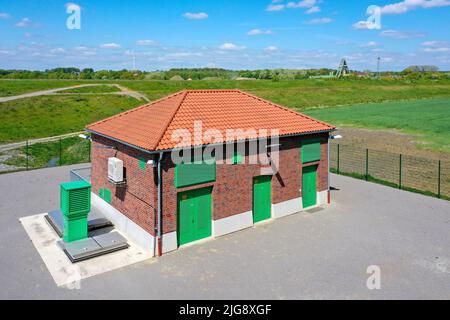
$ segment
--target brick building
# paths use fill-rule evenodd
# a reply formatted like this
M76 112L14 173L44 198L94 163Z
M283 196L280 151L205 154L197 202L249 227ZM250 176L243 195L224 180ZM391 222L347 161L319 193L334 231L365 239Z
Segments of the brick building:
M159 100L87 126L92 138L92 180L93 200L130 239L156 254L172 251L185 244L209 237L216 237L250 227L259 222L292 214L327 202L328 188L328 137L335 127L238 90L190 90L180 92ZM109 177L108 163L112 157L124 165L119 168L124 177L119 182Z

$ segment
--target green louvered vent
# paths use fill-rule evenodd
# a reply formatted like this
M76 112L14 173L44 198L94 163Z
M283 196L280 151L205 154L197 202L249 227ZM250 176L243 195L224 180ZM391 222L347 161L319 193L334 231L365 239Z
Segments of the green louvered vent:
M302 164L303 163L307 163L311 162L318 161L321 159L321 145L320 141L316 140L310 140L302 142L301 153Z
M175 168L175 187L182 187L211 182L216 180L216 165L215 161L208 161L208 163L204 162L195 162L189 163L177 164Z
M91 185L84 181L78 181L74 182L65 183L61 184L61 209L63 213L67 216L71 216L86 213L90 211L90 199Z
M88 203L89 195L89 190L87 189L77 189L79 190L74 190L69 193L69 212L74 212L85 211L89 210L89 201Z

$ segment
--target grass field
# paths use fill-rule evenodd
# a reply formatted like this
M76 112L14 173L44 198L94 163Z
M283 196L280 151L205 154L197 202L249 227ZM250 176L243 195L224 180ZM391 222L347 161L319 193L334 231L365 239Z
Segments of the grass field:
M101 86L79 88L65 91L58 95L37 97L0 103L1 112L0 143L57 135L81 130L87 124L144 103L131 98L104 94L118 89L107 85L115 83L143 93L153 100L183 89L226 89L237 88L338 125L378 129L397 129L409 133L422 135L423 147L448 151L449 123L450 110L449 106L450 92L450 81L446 80L439 81L371 80L354 80L313 79L307 80L272 82L274 81L97 81L35 80L0 80L0 96L74 85L80 83L101 83ZM87 96L81 93L94 93ZM401 101L392 103L382 101ZM429 98L434 100L416 100ZM68 96L63 93L73 93Z
M89 162L89 157L90 147L89 142L78 137L73 137L71 138L61 139L61 141L47 142L30 145L28 148L22 147L9 152L0 153L0 156L9 155L6 160L2 162L3 164L17 168L25 168L34 169L52 166L65 165ZM27 159L27 153L28 155L28 162Z
M324 121L332 123L338 126L356 127L361 128L381 130L389 129L398 130L410 134L417 135L420 143L418 147L424 147L430 149L450 152L450 98L437 98L435 99L429 99L410 101L404 101L364 104L327 108L322 108L304 111L305 113Z
M256 81L144 81L73 81L47 80L0 80L0 96L9 95L52 88L62 87L82 83L96 83L107 84L118 83L133 90L146 94L151 101L171 93L185 89L230 89L237 88L295 109L302 110L313 107L341 105L392 100L416 99L438 97L450 97L450 80L432 81L420 81L414 82L403 80L362 80L309 79L311 80L281 81L277 82L260 80ZM93 92L86 88L80 92Z
M82 131L85 125L132 108L137 106L143 103L135 99L125 96L106 95L90 96L82 95L60 96L55 95L30 98L1 103L0 122L0 143L18 141L22 141L28 139L53 136L73 132Z

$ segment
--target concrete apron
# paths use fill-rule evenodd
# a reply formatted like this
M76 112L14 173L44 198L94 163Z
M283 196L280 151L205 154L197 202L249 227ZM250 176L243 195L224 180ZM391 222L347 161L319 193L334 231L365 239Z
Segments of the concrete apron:
M70 289L79 288L82 279L90 277L127 266L152 258L152 253L146 251L139 246L128 240L130 247L127 249L115 252L73 264L62 250L57 243L60 239L56 233L46 221L44 217L47 214L40 214L32 216L24 217L18 219L21 223L42 259L55 282L58 287L65 287ZM120 233L119 229L115 231ZM122 232L121 234L126 237Z

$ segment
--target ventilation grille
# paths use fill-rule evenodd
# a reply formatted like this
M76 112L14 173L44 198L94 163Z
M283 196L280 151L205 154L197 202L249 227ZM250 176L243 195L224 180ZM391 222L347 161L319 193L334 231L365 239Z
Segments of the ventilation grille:
M85 189L81 189L73 190L69 191L69 213L80 212L85 211L89 211L89 194L90 190L87 188L83 188Z

